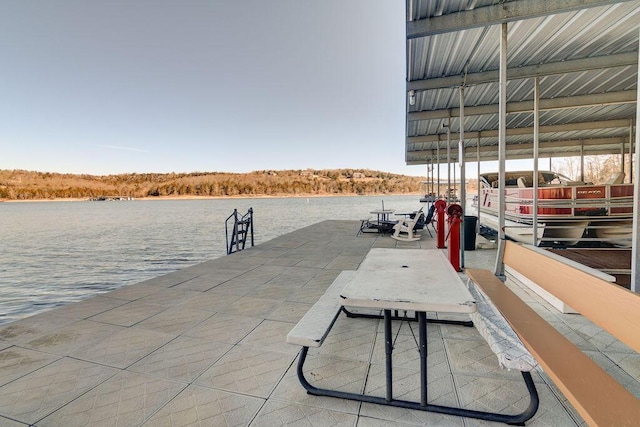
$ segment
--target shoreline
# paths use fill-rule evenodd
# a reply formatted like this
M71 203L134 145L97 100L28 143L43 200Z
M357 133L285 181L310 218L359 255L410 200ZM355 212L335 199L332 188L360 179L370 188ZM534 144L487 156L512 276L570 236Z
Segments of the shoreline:
M117 202L138 201L152 201L175 200L205 200L228 199L287 198L310 198L333 197L380 196L422 196L422 193L419 192L415 193L388 193L382 194L378 193L372 194L348 194L344 193L338 194L303 194L259 195L246 195L224 196L163 196L134 198L129 200L112 200ZM26 203L31 202L35 203L56 202L107 202L111 200L100 200L98 201L85 198L56 198L52 199L0 200L0 203L4 202L9 203Z

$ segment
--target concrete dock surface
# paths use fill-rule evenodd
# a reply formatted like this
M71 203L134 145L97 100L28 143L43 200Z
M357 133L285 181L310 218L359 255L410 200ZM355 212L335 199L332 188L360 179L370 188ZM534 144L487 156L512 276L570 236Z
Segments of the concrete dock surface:
M367 233L358 235L359 221L326 221L294 231L249 249L14 322L0 327L0 426L327 426L487 426L492 422L308 395L299 383L295 372L299 347L284 343L287 333L324 292L342 270L356 270L371 247L435 249L437 240L424 231L417 242L398 242L387 235ZM430 324L428 331L429 403L457 405L473 409L517 413L528 405L528 394L518 372L504 370L475 328ZM321 386L384 396L384 340L379 319L349 319L341 315L321 349L311 349L304 370ZM640 356L581 316L560 313L526 289L517 289L518 295L635 395L640 397ZM396 322L397 335L394 353L394 389L398 398L419 400L418 353L414 341L413 325ZM540 409L527 426L581 426L585 423L541 370L532 373L540 396ZM493 269L495 249L465 251L465 267Z

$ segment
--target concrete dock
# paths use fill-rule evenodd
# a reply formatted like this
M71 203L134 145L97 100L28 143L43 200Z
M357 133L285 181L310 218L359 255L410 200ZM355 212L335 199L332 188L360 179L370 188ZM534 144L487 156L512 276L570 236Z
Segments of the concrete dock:
M296 377L296 360L300 347L285 344L285 335L325 291L342 270L356 270L371 247L436 248L436 241L425 232L419 242L398 242L385 235L367 233L358 235L359 221L323 221L245 250L0 327L0 426L306 426L485 426L493 423L438 414L307 395ZM430 402L484 410L518 412L528 405L528 395L519 373L500 369L495 356L474 328L431 324L428 331ZM384 342L379 320L340 317L321 349L311 350L305 366L318 385L384 396ZM580 316L560 313L525 289L517 290L523 299L634 394L640 398L640 356ZM394 356L394 386L398 397L419 400L418 355L410 326L404 322L397 332ZM540 397L540 409L527 426L580 426L585 424L541 370L533 373ZM485 249L465 252L465 267L493 269L495 250Z

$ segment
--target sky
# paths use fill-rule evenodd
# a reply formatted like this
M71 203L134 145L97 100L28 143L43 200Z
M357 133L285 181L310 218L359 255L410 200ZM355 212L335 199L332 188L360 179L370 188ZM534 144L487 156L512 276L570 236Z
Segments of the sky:
M108 0L1 0L0 5L0 169L20 169L49 172L102 175L126 173L248 172L256 170L364 168L411 175L426 175L426 166L408 166L404 163L406 50L404 2L383 0Z

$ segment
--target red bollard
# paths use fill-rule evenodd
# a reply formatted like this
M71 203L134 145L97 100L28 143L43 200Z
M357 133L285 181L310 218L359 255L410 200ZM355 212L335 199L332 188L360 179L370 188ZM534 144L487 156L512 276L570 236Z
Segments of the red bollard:
M455 270L459 272L462 271L460 264L460 225L463 211L461 206L457 204L451 204L447 209L449 228L448 238L449 242L448 246L449 260Z
M445 226L444 215L446 206L446 202L443 200L436 200L435 205L437 216L437 231L436 229L437 236L437 248L441 249L446 248L445 243Z

